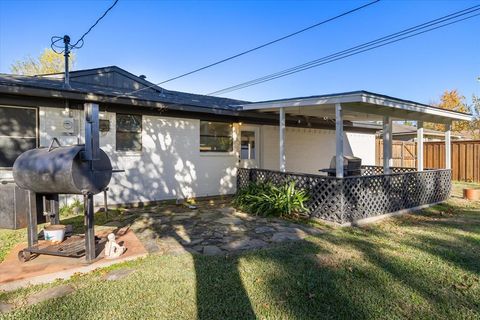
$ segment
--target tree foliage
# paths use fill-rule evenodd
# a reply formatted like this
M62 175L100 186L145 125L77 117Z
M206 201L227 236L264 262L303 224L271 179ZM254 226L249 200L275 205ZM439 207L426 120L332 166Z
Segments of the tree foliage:
M469 108L465 101L465 97L459 93L456 89L452 90L447 90L441 95L439 103L433 104L437 107L444 109L461 112L469 113ZM452 131L457 132L463 132L471 130L471 124L467 122L463 121L454 121L452 124ZM424 127L431 129L441 131L445 131L445 125L436 123L426 123Z
M474 139L480 139L480 97L479 97L474 94L472 97L472 102L471 109L473 113L474 117L474 119L471 123L471 128L470 130L472 134Z
M28 56L22 60L18 60L11 65L10 69L13 74L27 75L36 75L43 74L64 72L64 58L63 54L56 54L53 50L48 48L43 51L37 58L33 58L30 56ZM71 53L70 52L69 67L73 68L76 59L75 54Z

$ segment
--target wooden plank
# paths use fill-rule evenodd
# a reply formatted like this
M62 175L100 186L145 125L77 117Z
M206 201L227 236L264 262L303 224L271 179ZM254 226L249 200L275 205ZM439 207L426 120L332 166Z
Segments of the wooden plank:
M466 145L466 180L469 181L473 181L473 175L474 177L473 171L474 171L473 167L474 161L473 155L474 157L474 147L473 143L470 143Z
M458 180L458 175L459 159L459 144L453 144L452 147L452 179L454 180Z
M473 144L473 153L472 157L473 169L473 181L478 181L479 162L480 162L478 151L478 149L476 149L480 147L480 144Z
M460 151L459 152L459 175L458 179L462 181L465 181L466 177L466 154L466 145L462 143L459 146Z

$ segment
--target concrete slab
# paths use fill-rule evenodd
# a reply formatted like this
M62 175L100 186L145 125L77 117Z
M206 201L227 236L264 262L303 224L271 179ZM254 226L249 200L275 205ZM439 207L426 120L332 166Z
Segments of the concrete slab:
M69 285L62 285L55 287L46 289L32 295L27 298L26 302L26 306L27 306L39 303L47 300L65 296L73 292L74 292L74 288Z
M26 247L26 243L20 244L13 248L9 254L0 265L0 290L8 291L34 284L48 283L58 279L67 279L76 273L84 273L106 266L143 257L149 254L132 230L119 230L122 232L117 233L117 242L122 243L126 246L127 250L122 256L116 259L110 260L103 258L103 250L98 256L98 260L91 264L87 265L84 258L70 258L45 255L41 255L25 263L20 262L17 257L17 252ZM100 237L106 237L106 232L98 232L96 235Z
M108 281L114 281L122 279L126 277L135 271L134 269L120 269L116 270L113 270L106 274L103 278Z

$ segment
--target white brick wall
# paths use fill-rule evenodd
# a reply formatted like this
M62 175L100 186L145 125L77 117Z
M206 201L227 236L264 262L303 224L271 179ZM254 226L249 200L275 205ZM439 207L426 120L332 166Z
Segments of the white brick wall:
M114 169L125 169L126 173L115 173L110 184L109 203L125 203L227 194L235 192L236 174L239 147L238 126L234 124L234 152L229 154L219 153L200 153L199 148L200 121L195 119L173 118L158 116L143 116L142 152L115 151L115 114L100 112L101 118L110 119L110 132L100 132L100 146L110 156ZM333 130L306 129L300 128L286 128L286 148L287 170L308 173L318 173L318 169L329 167L331 158L335 153L335 135ZM76 144L79 129L82 143L84 134L83 111L71 110L71 116L75 118L76 132L72 135L64 134L62 129L63 119L68 115L63 114L63 109L40 107L40 146L47 146L53 137L57 137L63 145ZM345 144L345 154L361 157L364 164L375 164L375 138L374 134L346 133ZM261 167L278 170L278 127L270 126L260 126ZM103 201L103 195L96 195L95 202L100 205Z
M110 184L109 203L123 203L205 196L234 193L235 187L236 164L238 157L237 151L228 154L216 153L199 153L199 142L200 120L151 116L142 116L142 140L143 148L142 152L115 151L115 114L101 112L101 117L110 120L110 132L100 132L100 146L109 156L115 169L124 169L126 173L115 173ZM77 137L63 134L61 127L64 115L60 109L40 107L40 142L42 146L47 146L53 137L57 137L63 145L76 144ZM237 127L234 125L234 149L238 151ZM72 115L75 119L83 119L83 112L73 110ZM101 204L103 200L102 195L97 195L95 201ZM75 120L79 122L83 138L83 120Z
M335 153L335 130L330 130L299 128L286 128L286 161L287 171L317 174L319 169L328 168L331 160ZM371 165L375 164L375 134L356 133L346 132L344 138L344 151L345 155L353 155L362 158L362 164ZM278 127L270 126L263 126L261 131L262 147L262 167L266 169L278 170L279 166L279 132Z

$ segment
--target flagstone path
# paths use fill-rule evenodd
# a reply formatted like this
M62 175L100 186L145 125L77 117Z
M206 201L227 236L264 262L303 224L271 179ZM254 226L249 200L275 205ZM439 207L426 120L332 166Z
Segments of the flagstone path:
M322 234L322 230L276 218L263 218L236 211L231 207L190 210L185 208L183 212L168 210L161 206L144 209L131 209L133 214L137 214L136 218L132 223L130 227L142 242L148 251L163 254L179 254L187 252L209 255L223 254L235 251L262 248L280 242L300 240L310 235Z

